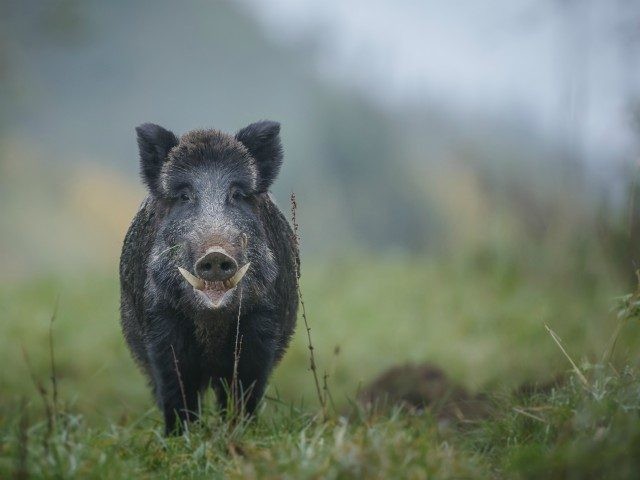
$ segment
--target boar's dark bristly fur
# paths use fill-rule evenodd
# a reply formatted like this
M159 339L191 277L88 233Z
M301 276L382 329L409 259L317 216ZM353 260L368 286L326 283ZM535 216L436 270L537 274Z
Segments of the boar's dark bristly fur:
M133 356L149 379L158 405L163 412L167 434L179 431L184 422L196 418L199 396L211 385L224 411L233 377L237 327L241 346L237 363L237 379L244 396L244 407L247 414L253 412L262 396L270 373L285 352L295 327L298 302L296 267L298 260L297 246L288 222L272 200L268 191L279 172L283 158L278 122L262 121L248 126L233 136L214 130L191 131L179 138L158 125L144 124L136 129L140 154L141 176L149 191L133 221L125 238L120 263L122 330ZM193 273L211 251L221 251L239 267L250 264L237 286L208 283L206 287L192 287L180 273L178 267Z

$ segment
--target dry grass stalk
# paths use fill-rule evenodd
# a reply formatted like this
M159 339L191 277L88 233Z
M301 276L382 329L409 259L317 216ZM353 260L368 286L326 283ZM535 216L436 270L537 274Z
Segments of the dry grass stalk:
M328 401L330 403L332 410L333 408L334 413L338 411L337 410L331 393L328 385L329 373L325 370L323 377L323 395L325 403Z
M50 318L49 329L49 339L50 361L50 367L51 373L50 378L52 386L52 400L53 420L55 421L58 411L58 393L57 378L55 362L53 338L53 324L56 318L59 304L59 298L57 296L53 312Z
M239 302L236 326L236 332L234 350L234 359L231 390L231 396L234 407L234 413L242 412L243 398L239 398L240 388L238 374L238 370L242 344L242 338L240 335L240 324L242 300L242 286L240 286L239 295Z
M242 337L240 334L240 323L242 311L243 291L242 285L239 286L239 297L237 318L236 325L236 331L234 347L234 359L232 376L231 395L231 400L233 403L234 413L243 413L244 409L244 395L238 395L241 391L239 383L238 371L242 345ZM242 248L244 253L247 246L248 239L246 234L243 234L242 239Z
M558 336L549 326L545 324L545 328L566 358L567 358L576 374L587 390L591 390L590 384L587 379L579 368L567 352L563 346L561 340Z
M45 451L48 455L49 449L49 441L53 434L54 426L53 412L49 402L47 390L40 380L37 379L28 355L26 349L22 345L22 352L25 363L28 369L31 380L39 394L42 400L47 421L47 427L46 434L43 438L43 444Z
M14 473L14 478L17 480L23 480L29 478L28 465L28 430L29 424L27 402L23 396L21 403L21 418L18 426L19 430L18 433L18 452L17 456L16 469Z
M317 368L311 334L311 330L306 313L306 307L303 299L303 295L300 286L300 262L299 257L296 260L296 277L298 285L298 291L299 299L302 311L302 316L306 330L309 353L310 369L313 376L317 394L322 410L324 419L327 419L326 399L322 392L318 375ZM295 193L292 192L290 198L293 229L294 241L299 251L299 241L297 217L296 215L297 209L297 203Z
M530 418L543 423L548 424L546 420L539 416L531 413L523 409L516 407L512 408L514 412L519 414Z
M185 390L181 375L179 368L178 360L176 356L173 344L170 345L171 349L176 373L180 389L183 403L183 407L186 418L184 424L185 429L188 433L188 424L189 412L188 407Z

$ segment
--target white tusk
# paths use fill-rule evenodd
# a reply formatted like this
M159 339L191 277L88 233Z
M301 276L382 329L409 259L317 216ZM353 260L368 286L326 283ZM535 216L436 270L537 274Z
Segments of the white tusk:
M229 285L229 288L232 288L236 286L242 279L246 273L249 268L251 262L249 262L246 264L238 270L234 276L225 282Z
M199 290L204 289L205 285L205 281L193 275L187 270L181 267L177 267L180 273L187 281L190 284L195 288Z

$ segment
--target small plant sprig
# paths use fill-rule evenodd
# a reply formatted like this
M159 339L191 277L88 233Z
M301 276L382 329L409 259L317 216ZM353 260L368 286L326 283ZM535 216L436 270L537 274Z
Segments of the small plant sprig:
M638 282L635 292L622 296L617 298L618 302L616 307L618 319L640 319L640 270L636 270L636 275Z
M616 314L618 321L615 329L609 340L598 365L604 366L609 365L615 372L615 367L610 363L619 337L624 327L631 321L640 321L640 269L636 273L638 283L635 292L617 298L617 305L612 309ZM561 339L549 326L545 324L545 328L561 351L570 363L575 374L586 390L596 396L595 386L591 383L566 350Z
M307 335L307 344L309 351L309 363L315 385L317 396L322 409L323 419L327 421L327 401L326 397L328 393L327 379L327 375L324 376L324 394L319 379L317 365L315 358L313 342L312 341L311 330L306 313L306 309L300 284L301 273L300 272L300 261L299 254L296 258L296 276L298 287L298 293L301 309L301 315L304 322ZM290 194L291 214L293 229L293 240L299 252L300 242L298 232L299 226L297 222L297 200L294 192Z
M58 381L55 360L53 334L53 325L58 313L59 297L57 297L52 313L49 319L49 328L48 335L50 367L50 378L52 392L51 399L47 389L41 380L37 378L26 348L22 344L22 353L24 361L29 373L31 381L41 398L43 404L46 421L46 432L42 439L43 443L43 448L47 455L51 454L54 460L56 465L60 466L60 458L57 449L52 446L53 438L56 432L58 419L62 417L58 403ZM22 421L27 422L26 403L23 406L24 417ZM25 431L24 448L26 448L28 436Z
M640 321L640 270L636 270L636 275L638 282L635 292L617 298L617 305L613 308L617 313L618 322L603 354L602 359L602 363L608 363L611 359L621 332L629 321Z

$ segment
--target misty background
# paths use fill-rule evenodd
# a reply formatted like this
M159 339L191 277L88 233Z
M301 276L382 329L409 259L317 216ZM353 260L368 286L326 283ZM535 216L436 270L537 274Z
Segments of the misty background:
M259 1L221 2L109 2L64 0L60 1L3 1L0 19L0 200L2 207L0 246L3 279L91 269L115 269L124 232L144 193L140 184L134 126L144 122L155 122L180 134L194 128L217 128L231 133L260 118L281 121L286 163L273 191L282 209L287 212L290 192L298 196L303 252L307 258L329 258L361 252L408 252L423 255L463 252L498 257L513 246L517 255L534 255L522 245L548 246L544 256L593 241L623 275L632 276L635 265L636 230L634 192L639 145L638 104L640 85L640 5L632 0L462 1L340 2Z
M407 362L432 362L471 391L499 391L566 372L567 362L544 327L551 326L580 365L599 360L612 332L621 332L612 362L621 367L638 356L638 329L618 330L620 322L612 308L619 296L635 289L640 265L640 191L638 184L640 145L640 3L628 0L358 1L152 1L0 1L0 355L0 363L13 366L0 372L0 409L9 401L38 394L29 378L49 378L49 331L53 332L61 392L92 418L134 417L152 406L149 393L125 346L119 326L118 260L125 232L145 193L139 178L135 125L153 121L179 134L195 128L216 128L230 133L262 118L280 121L286 160L272 193L288 217L291 191L297 196L302 252L302 285L320 373L327 375L336 404L348 404L364 386L387 368ZM306 336L301 320L290 348L271 380L269 394L293 403L314 402ZM56 324L49 322L58 304ZM34 371L22 359L28 354Z

